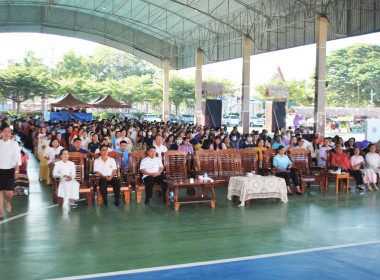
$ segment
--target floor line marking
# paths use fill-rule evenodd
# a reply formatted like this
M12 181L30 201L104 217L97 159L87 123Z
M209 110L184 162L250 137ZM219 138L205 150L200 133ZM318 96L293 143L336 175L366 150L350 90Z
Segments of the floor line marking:
M58 278L52 278L49 280L58 280L81 279L85 279L99 277L104 277L111 276L132 274L136 273L149 272L174 269L208 265L225 263L266 258L273 257L291 255L305 253L330 250L350 247L361 246L367 245L380 244L380 240L374 240L376 241L363 242L329 246L298 250L260 255L243 257L225 259L209 261L184 264L164 266L148 268L137 269L105 273L94 274L78 276L73 276Z
M0 221L0 225L11 221L16 219L21 218L29 214L30 213L35 212L35 210L26 212L12 217L6 219L2 221ZM51 208L57 207L60 205L56 204L53 204L55 205L51 205L40 209L38 210L45 210ZM86 199L78 199L80 200L75 200L78 201L83 201Z

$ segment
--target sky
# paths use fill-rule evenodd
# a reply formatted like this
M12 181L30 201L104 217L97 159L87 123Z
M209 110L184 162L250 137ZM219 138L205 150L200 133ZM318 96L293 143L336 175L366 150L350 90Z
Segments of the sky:
M73 38L53 35L34 33L2 33L0 36L0 68L6 68L9 60L21 61L29 49L33 50L38 58L42 58L45 64L50 67L62 59L63 55L72 49L79 55L86 55L91 53L99 44L84 40ZM309 79L314 70L316 57L315 52L316 46L313 44L300 47L284 50L251 56L251 87L268 82L276 71L279 66L283 73L285 80L298 80ZM227 79L233 81L237 85L241 85L242 67L242 59L236 59L223 62L215 63L203 66L203 78L212 77L218 77ZM359 43L377 44L380 45L380 32L371 34L341 39L327 42L327 55L334 50L350 46ZM185 77L194 77L195 73L195 68L190 68L174 72Z

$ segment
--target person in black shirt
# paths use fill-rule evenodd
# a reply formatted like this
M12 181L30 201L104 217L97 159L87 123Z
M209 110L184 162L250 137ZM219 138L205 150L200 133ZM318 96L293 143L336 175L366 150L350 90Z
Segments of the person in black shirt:
M176 139L175 143L171 145L169 150L178 150L179 147L182 143L182 138L181 136L177 136Z
M154 138L153 138L151 129L148 129L147 134L144 139L144 144L148 147L152 146L153 144L153 142Z
M88 152L90 155L94 154L96 150L100 147L100 144L98 140L98 136L97 134L93 134L92 139L92 143L91 141L88 145Z

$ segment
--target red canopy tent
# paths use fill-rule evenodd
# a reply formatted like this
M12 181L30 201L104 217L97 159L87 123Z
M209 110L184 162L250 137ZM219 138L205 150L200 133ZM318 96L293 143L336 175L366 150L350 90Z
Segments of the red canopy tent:
M79 100L75 98L72 94L68 93L69 94L64 95L61 97L55 102L50 104L51 107L91 107L91 105Z
M96 98L90 102L89 103L89 104L93 104L99 101L104 98L104 96L100 96Z
M114 99L109 95L108 95L102 99L97 101L97 102L92 103L92 107L97 108L131 108L131 105L126 105L119 102Z

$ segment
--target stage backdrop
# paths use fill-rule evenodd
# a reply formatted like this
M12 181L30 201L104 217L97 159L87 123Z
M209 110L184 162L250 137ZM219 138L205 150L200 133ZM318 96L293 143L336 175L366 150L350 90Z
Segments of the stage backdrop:
M57 122L62 121L67 121L70 119L78 120L83 121L91 121L93 120L93 116L92 113L82 113L62 112L44 112L44 119L47 121L56 119Z
M220 127L221 126L222 112L222 101L220 100L207 99L206 101L205 116L205 126L211 127L210 126L216 127Z
M366 119L365 124L365 139L368 141L375 142L379 141L380 137L380 119Z

